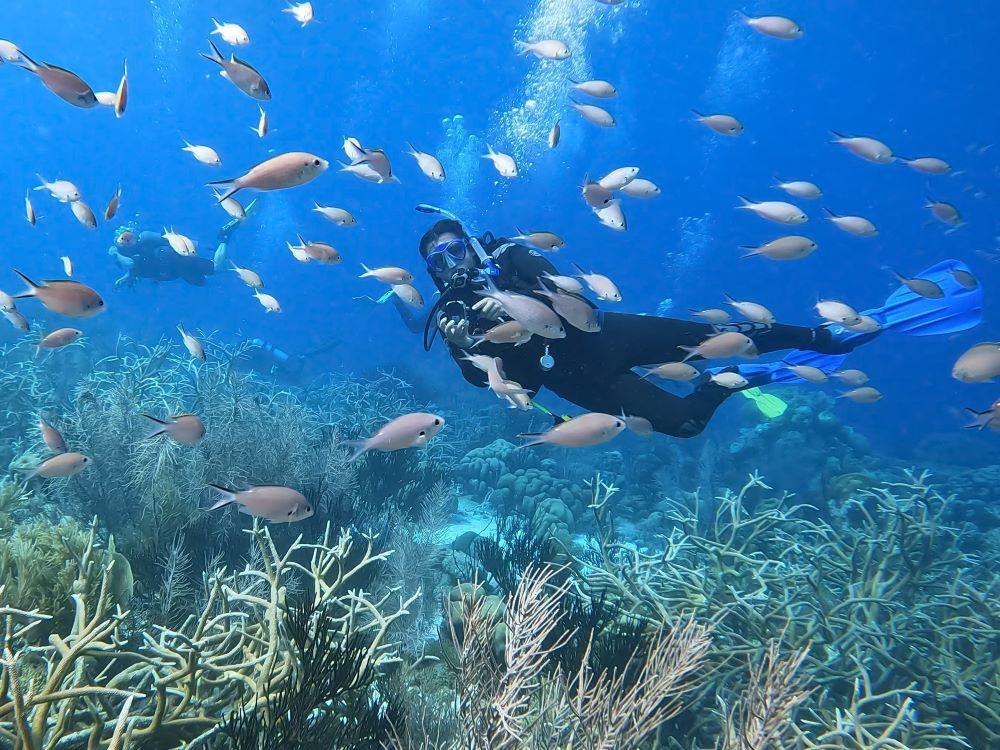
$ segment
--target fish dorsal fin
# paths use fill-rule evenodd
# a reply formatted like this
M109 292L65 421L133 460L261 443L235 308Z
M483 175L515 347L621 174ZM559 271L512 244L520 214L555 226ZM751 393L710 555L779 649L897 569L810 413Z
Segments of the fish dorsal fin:
M234 53L231 54L231 58L230 62L247 68L252 71L258 75L261 74L248 62L239 58Z

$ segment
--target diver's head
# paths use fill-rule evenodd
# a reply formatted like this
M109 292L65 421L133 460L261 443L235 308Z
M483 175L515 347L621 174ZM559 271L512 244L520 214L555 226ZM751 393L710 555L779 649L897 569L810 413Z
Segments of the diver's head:
M478 266L478 259L461 224L455 220L446 219L436 223L422 236L420 244L420 254L425 260L428 271L440 285L447 286L459 275L466 275Z
M120 227L115 236L115 245L119 248L128 248L136 246L138 242L138 236L130 226Z

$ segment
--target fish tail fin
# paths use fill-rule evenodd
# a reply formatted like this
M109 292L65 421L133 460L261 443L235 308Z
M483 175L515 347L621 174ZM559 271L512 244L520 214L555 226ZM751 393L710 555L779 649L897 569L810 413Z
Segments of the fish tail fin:
M524 55L528 53L531 48L531 44L517 40L516 44L518 48L518 55Z
M234 186L234 179L229 179L225 180L215 181L206 184L211 187L218 186L228 188L218 196L218 202L221 203L232 196L241 189L239 186Z
M24 274L16 269L12 269L26 284L29 288L19 294L13 296L14 299L20 299L35 296L35 290L40 286L37 284Z
M368 441L366 438L361 440L349 440L341 442L339 445L353 449L351 454L348 458L348 463L354 462L356 460L369 449Z
M824 207L823 210L827 215L827 218L837 218L840 216L828 208Z
M694 114L696 118L700 119L704 119L706 117L703 113L696 109L690 107L690 111Z
M738 195L738 197L741 202L741 206L738 208L744 208L749 206L754 203L750 199L743 195Z
M31 467L15 467L11 470L15 472L20 472L24 474L23 479L27 481L35 477L37 474L41 464L39 466Z
M693 346L680 346L679 348L688 353L681 361L686 362L693 357L697 355L697 347Z
M541 437L546 433L534 432L527 432L523 433L518 433L517 437L522 438L529 438L528 442L522 444L517 448L526 448L542 444L545 442Z
M235 502L236 493L229 489L220 485L209 483L208 487L224 496L211 506L208 510L215 510L229 505Z
M187 336L188 334L187 330L186 329L183 324L184 323L178 323L176 327L179 332L180 332L182 336Z
M153 422L156 426L148 433L143 438L147 440L162 434L166 431L166 425L170 423L148 414L143 413L141 416Z
M358 277L360 278L364 278L368 277L372 275L372 269L368 267L364 262L360 263L364 273Z
M31 72L35 73L41 66L37 63L25 53L19 49L18 50L20 56L26 64L22 65L18 64L22 68Z
M35 190L43 190L47 189L46 184L48 181L38 173L36 173L36 177L41 184L33 188Z
M208 39L212 52L210 53L198 53L204 58L216 63L221 63L225 61L225 59L212 40Z
M742 245L738 249L749 251L740 257L744 259L760 255L762 252L759 247Z
M830 133L835 137L834 143L842 141L847 139L847 136L835 130L830 129Z
M578 264L576 262L572 262L573 267L577 270L579 275L586 275L586 273L584 269Z
M990 414L990 410L980 411L968 407L964 407L965 411L972 415L974 422L962 426L966 429L972 429L983 430L989 423L992 419L982 419L985 415Z

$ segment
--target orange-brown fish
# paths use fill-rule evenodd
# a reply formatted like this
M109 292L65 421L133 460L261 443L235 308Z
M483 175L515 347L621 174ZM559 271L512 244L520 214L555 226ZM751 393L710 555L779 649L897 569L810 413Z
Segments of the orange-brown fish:
M59 478L72 476L84 470L91 461L90 457L78 452L65 452L52 457L44 461L33 469L28 470L27 479L36 478Z
M316 178L328 168L328 162L320 157L304 152L288 152L268 159L254 166L245 174L236 178L207 183L211 186L224 186L228 188L219 201L230 197L240 190L249 188L264 191L270 191L284 189L302 185Z
M204 436L206 431L204 423L196 416L192 414L180 414L172 416L167 420L162 420L147 414L141 415L158 425L145 437L149 439L164 434L181 444L194 444L200 441Z
M114 109L116 118L120 118L124 113L127 105L128 97L128 82L127 59L123 63L123 75L115 95L114 102Z
M422 412L416 412L403 415L392 420L379 429L376 434L366 439L347 441L343 444L355 449L348 461L354 461L365 452L369 450L377 450L386 452L426 445L444 426L445 420L438 415Z
M81 336L83 332L77 329L67 327L58 329L46 335L39 341L36 351L36 356L43 349L57 349L69 345L75 341Z
M521 447L528 447L543 444L548 444L571 448L591 447L605 443L618 436L627 427L625 422L621 417L595 412L582 415L561 423L544 433L521 433L519 437L533 438Z
M37 284L18 270L12 269L28 285L28 289L14 297L14 299L33 297L37 298L47 310L70 317L91 317L105 311L105 303L96 291L80 282L69 280L44 280L41 284Z
M67 445L63 437L59 431L45 420L43 416L39 414L39 428L44 444L52 451L56 453L64 453L67 449Z
M120 203L122 189L120 185L119 185L116 191L110 199L104 213L104 217L106 221L110 221L117 214Z
M22 67L38 76L44 85L52 92L71 105L82 108L92 108L98 106L98 100L92 88L76 74L66 69L46 63L37 63L21 51L24 63Z
M224 496L209 509L213 510L233 504L238 504L241 512L276 523L292 523L311 517L314 512L310 503L301 493L288 487L273 485L255 486L243 491L236 491L214 484L209 484L211 488Z

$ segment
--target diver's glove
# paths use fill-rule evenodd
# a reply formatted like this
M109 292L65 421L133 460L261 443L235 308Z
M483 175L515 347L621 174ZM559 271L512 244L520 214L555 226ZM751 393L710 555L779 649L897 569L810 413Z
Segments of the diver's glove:
M472 310L478 312L481 316L491 320L498 320L502 317L504 310L503 305L494 299L486 297L478 301L472 306Z
M469 322L465 319L449 319L443 316L438 321L439 329L446 340L455 346L462 349L468 349L475 343L474 339L468 334Z

